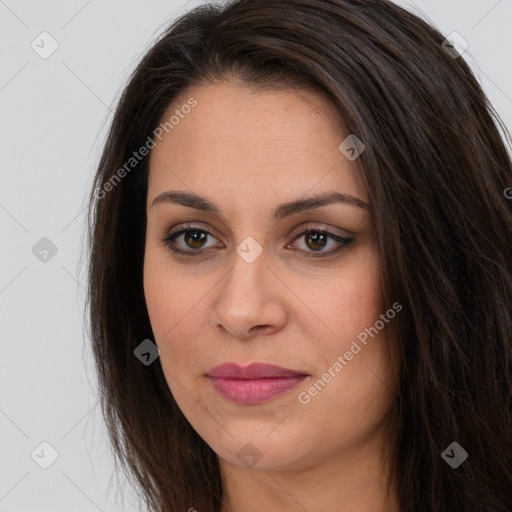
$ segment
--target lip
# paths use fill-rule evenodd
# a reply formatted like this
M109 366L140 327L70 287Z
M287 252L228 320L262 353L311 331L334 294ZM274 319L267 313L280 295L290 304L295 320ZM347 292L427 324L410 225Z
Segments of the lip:
M263 363L253 363L246 366L241 366L235 363L223 363L209 370L207 374L210 377L215 377L235 379L259 379L283 377L294 377L307 375L307 373L302 371L292 370L271 364Z
M226 399L239 404L257 404L266 402L294 388L309 376L306 372L293 370L274 365L262 363L253 363L247 366L243 367L235 363L224 363L211 369L207 374L217 392Z

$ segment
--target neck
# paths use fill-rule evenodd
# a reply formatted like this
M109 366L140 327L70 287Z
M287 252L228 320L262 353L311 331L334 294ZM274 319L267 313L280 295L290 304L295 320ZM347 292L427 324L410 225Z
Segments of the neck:
M396 492L391 487L388 491L389 464L384 463L377 441L363 446L350 449L338 454L333 454L329 460L298 462L291 467L276 469L256 469L232 464L223 459L219 459L223 489L223 498L221 512L260 512L264 510L272 510L276 512L324 512L331 509L340 512L399 512Z

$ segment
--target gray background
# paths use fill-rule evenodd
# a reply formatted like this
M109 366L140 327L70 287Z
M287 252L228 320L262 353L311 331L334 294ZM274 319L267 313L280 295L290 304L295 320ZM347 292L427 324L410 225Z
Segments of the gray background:
M86 194L89 190L102 143L119 92L141 55L171 19L202 1L75 0L71 1L0 0L0 167L1 171L0 220L2 247L0 254L0 512L117 511L144 510L122 475L119 483L113 476L113 461L97 400L96 381L88 339L84 331L85 263L84 259ZM512 30L512 0L406 0L397 2L431 22L446 36L457 30L470 45L464 54L507 127L512 129ZM38 36L46 30L58 44L57 50L45 60L31 46L34 40L39 52L51 49L49 36ZM49 443L59 456L46 470L39 465L51 462L51 450L41 442ZM58 251L53 255L45 236Z

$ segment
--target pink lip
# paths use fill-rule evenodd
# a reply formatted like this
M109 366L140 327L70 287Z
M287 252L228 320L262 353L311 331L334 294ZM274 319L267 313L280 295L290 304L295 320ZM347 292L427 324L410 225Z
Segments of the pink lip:
M225 398L236 403L247 404L256 404L268 401L281 394L294 388L308 376L306 373L288 369L273 365L261 363L255 363L242 367L234 363L225 363L211 369L207 374L216 390Z

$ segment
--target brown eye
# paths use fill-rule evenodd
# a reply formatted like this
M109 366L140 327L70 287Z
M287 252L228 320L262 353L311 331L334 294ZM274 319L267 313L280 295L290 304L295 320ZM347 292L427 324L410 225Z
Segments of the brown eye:
M208 235L206 232L197 230L193 231L194 230L189 230L184 232L184 241L186 245L192 248L202 248L206 240Z
M324 233L316 232L308 232L305 236L306 245L310 248L314 250L320 250L324 248L328 241L327 237Z
M204 244L206 244L209 237L216 239L213 235L207 231L190 226L182 228L178 231L171 233L160 239L160 241L166 244L172 252L179 254L192 256L202 254L207 251L203 248L210 248ZM181 243L178 243L180 238L182 239Z
M300 250L304 253L304 257L318 257L329 256L337 252L354 241L353 239L340 236L325 230L313 229L309 229L299 234L295 239L295 241L303 238L305 243L301 244L306 247ZM329 245L331 241L334 248L330 250L322 250Z
M342 249L353 241L353 239L339 236L326 230L314 229L308 229L297 235L294 239L294 245L298 239L303 238L303 247L299 247L299 252L306 257L327 257L332 255ZM171 251L180 255L191 256L199 256L204 254L214 245L206 246L208 237L215 238L212 234L205 230L197 228L193 226L186 226L175 232L169 234L160 240L168 246ZM334 247L329 250L323 250L331 245ZM178 242L181 237L181 243Z

